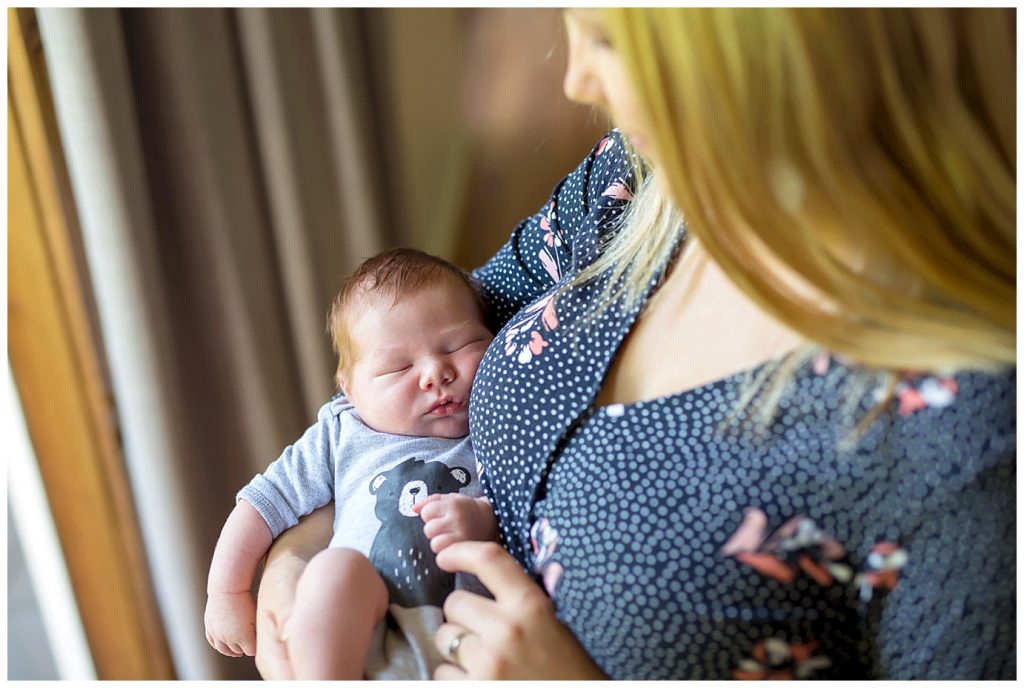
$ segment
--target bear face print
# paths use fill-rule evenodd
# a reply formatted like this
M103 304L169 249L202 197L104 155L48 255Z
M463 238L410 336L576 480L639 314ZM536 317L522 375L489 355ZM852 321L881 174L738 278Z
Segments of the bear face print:
M390 603L404 607L441 606L445 598L454 588L454 575L438 569L428 538L424 534L422 520L411 508L434 494L455 493L470 483L471 475L467 469L458 466L450 467L440 461L428 462L412 457L388 471L377 474L368 488L376 498L375 513L382 524L371 546L370 559L388 587Z

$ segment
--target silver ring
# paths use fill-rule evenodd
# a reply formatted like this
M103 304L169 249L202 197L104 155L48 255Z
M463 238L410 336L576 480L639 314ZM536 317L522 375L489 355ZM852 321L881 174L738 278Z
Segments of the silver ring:
M453 637L449 642L445 649L445 657L452 663L458 666L462 666L459 660L458 651L462 641L465 636L469 635L470 631L462 631Z

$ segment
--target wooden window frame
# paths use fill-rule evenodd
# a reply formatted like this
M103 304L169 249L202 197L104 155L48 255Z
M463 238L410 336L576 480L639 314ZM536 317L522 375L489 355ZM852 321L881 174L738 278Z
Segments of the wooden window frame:
M91 653L99 679L174 679L175 671L148 570L117 428L117 417L106 374L77 246L77 224L34 10L9 8L8 23L8 356Z

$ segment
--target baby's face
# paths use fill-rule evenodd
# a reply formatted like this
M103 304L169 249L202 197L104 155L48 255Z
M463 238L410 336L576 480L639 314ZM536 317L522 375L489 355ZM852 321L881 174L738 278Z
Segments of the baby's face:
M458 438L468 434L468 405L471 385L481 359L493 337L482 320L482 315L471 290L453 280L424 287L402 298L391 308L389 297L367 306L349 324L356 359L342 388L365 423L375 430L393 434Z

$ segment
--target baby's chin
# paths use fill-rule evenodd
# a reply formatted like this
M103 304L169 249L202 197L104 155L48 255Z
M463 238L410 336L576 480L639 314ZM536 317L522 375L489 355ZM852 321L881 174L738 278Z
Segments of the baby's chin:
M400 425L383 423L372 423L363 421L373 430L390 434L419 437L435 437L445 439L461 439L469 434L468 417L449 416L449 417L425 420Z
M453 416L429 421L421 434L427 436L449 439L459 439L464 437L469 434L469 427L468 418L465 413L461 413L457 416Z

